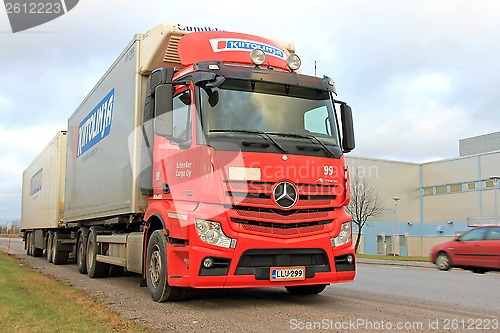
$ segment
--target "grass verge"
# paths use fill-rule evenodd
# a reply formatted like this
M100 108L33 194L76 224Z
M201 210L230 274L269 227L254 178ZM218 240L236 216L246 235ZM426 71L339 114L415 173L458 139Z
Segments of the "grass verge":
M98 301L86 295L82 292L68 285L33 270L23 264L20 260L13 257L5 258L5 253L0 253L0 308L2 333L17 332L143 332L149 333L154 331L131 320L122 318L114 311Z
M392 256L374 255L360 254L356 254L356 257L361 258L374 259L385 260L406 261L419 261L428 262L430 261L428 257L416 257L410 256L412 257L406 256Z

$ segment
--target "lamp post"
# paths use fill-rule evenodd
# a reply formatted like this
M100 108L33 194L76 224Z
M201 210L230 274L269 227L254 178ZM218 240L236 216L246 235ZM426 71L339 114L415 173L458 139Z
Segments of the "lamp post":
M396 229L395 231L395 225L397 218L397 206L400 199L399 197L393 197L394 203L395 203L394 214L394 218L392 223L392 227L391 246L391 251L393 255L396 253L395 250L395 243L396 245L395 238Z
M497 189L498 181L500 178L499 176L492 176L488 178L491 180L492 180L494 188L494 210L495 224L498 224L497 209Z

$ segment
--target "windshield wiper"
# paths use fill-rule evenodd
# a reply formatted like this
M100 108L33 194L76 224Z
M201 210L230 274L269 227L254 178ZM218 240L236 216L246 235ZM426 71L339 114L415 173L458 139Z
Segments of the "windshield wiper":
M286 137L290 137L308 139L314 142L312 143L317 142L330 157L335 157L334 153L322 142L316 137L311 135L300 134L292 133L283 133L269 132L265 134L268 134Z
M232 130L220 129L216 129L214 130L210 130L209 133L214 133L212 132L219 133L241 133L256 134L260 135L267 141L269 141L275 145L281 152L285 154L288 153L282 146L269 136L269 134L275 134L273 133L268 133L260 131L246 130Z

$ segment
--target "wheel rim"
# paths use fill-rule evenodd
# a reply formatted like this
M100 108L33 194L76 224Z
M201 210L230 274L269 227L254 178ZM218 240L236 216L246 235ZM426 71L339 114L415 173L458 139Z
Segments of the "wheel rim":
M449 260L447 256L445 255L439 255L437 259L437 266L441 269L445 269L449 267Z
M155 245L152 252L150 262L150 276L152 284L155 290L158 286L160 282L160 274L162 266L161 265L161 258L159 246Z

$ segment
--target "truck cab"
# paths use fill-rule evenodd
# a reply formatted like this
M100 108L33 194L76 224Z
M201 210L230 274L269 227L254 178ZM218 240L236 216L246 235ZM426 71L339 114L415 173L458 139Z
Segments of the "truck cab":
M349 183L343 155L354 148L354 141L351 108L345 103L337 100L334 82L329 76L321 78L299 74L300 58L274 41L250 35L217 31L193 33L181 38L177 49L184 68L178 71L167 67L156 69L149 78L144 124L145 142L150 143L149 150L144 144L143 160L150 159L151 167L144 175L141 189L149 195L146 216L150 236L154 230L167 230L166 255L152 249L145 259L146 265L155 257L167 257L166 282L171 289L186 287L203 288L252 287L281 285L295 293L317 293L329 283L352 280L355 274L354 255L351 240L351 218L342 210L349 202ZM163 274L154 270L155 265L148 265L145 273L149 285L159 285L151 291L154 299L160 300L165 297L155 290L165 289L153 280Z

